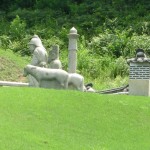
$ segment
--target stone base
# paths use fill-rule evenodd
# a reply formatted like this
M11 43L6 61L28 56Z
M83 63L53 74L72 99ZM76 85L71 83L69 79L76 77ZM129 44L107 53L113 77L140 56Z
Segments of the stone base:
M62 85L56 80L43 80L41 81L39 86L42 88L56 89L64 89L66 88Z
M129 95L133 95L144 96L150 96L150 80L144 79L130 79L129 82Z

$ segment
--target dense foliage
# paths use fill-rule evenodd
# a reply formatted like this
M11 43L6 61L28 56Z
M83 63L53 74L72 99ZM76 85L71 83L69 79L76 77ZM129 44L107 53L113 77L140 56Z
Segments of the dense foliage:
M128 73L128 66L126 63L126 59L135 55L135 49L139 48L143 48L148 56L150 53L150 41L149 37L150 33L150 16L149 12L150 8L150 4L149 0L104 0L94 0L96 1L88 0L38 0L6 0L1 2L0 9L0 33L1 47L7 49L11 49L15 52L18 52L22 55L30 55L27 45L33 34L38 34L42 39L47 51L54 44L59 44L61 51L60 58L65 69L67 68L67 49L68 41L67 34L74 25L80 35L79 41L78 62L78 69L81 73L94 79L100 76L104 78L109 77L114 78L119 75L125 77Z

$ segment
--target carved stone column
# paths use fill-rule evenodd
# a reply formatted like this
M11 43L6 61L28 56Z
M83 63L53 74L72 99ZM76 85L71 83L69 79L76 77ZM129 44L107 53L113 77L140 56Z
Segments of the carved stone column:
M77 31L74 27L72 28L71 29L69 35L68 33L69 42L68 51L69 49L69 53L68 60L69 58L68 68L68 72L71 73L75 73L76 72L77 60L77 40L79 36L77 33Z

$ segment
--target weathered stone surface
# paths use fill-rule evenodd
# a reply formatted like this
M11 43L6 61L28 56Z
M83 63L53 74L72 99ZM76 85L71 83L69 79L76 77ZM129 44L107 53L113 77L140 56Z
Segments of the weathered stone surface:
M24 69L24 76L31 75L37 80L39 88L40 87L47 88L62 89L62 88L65 89L68 87L68 73L65 71L61 69L53 69L38 67L31 65L27 65Z
M84 83L84 77L76 73L77 59L77 39L79 35L77 34L77 30L73 27L70 31L69 36L68 34L69 40L69 47L68 45L69 53L69 63L68 72L62 70L62 65L59 59L59 46L57 45L53 46L51 51L49 52L49 56L48 58L47 53L40 39L37 35L34 35L33 37L29 43L30 50L33 54L32 60L30 64L25 67L24 72L24 76L29 76L29 84L30 86L47 88L60 89L72 89L82 91L84 91L85 88ZM47 69L47 65L48 63L48 67Z
M84 77L76 73L70 74L65 71L61 69L54 69L38 67L31 65L27 65L24 69L24 76L31 75L37 80L39 87L47 88L60 89L72 89L82 91L84 91Z
M62 69L62 65L60 60L59 59L59 47L60 46L56 45L54 46L53 46L51 51L49 52L48 63L48 67L52 69Z
M4 81L0 81L0 86L10 86L21 87L25 87L30 85L27 83L18 82Z
M141 49L137 49L136 53L136 57L134 58L129 59L127 60L130 65L129 82L129 94L132 95L133 95L150 96L150 59L146 57L146 56L143 50Z
M77 59L77 40L79 36L77 33L77 30L73 27L70 31L69 35L68 36L69 40L68 51L69 49L69 53L68 60L69 58L68 71L70 73L76 73Z
M84 91L84 77L82 75L75 73L69 73L68 84L68 89L76 90L83 91Z
M47 52L42 43L40 38L36 35L35 34L29 43L29 48L32 54L32 59L30 64L36 66L42 67L46 67L47 66L48 56ZM29 75L28 77L29 81L29 85L31 86L35 86L37 87L39 86L37 81L33 76Z
M150 80L138 79L140 80L134 79L130 79L129 82L129 94L131 95L146 96L150 96Z

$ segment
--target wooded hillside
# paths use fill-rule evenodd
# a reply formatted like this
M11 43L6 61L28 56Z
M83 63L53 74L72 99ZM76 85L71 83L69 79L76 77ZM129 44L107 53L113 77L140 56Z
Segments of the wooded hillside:
M115 79L118 75L122 77L128 75L128 67L126 63L126 58L134 57L136 48L143 48L148 56L150 53L150 1L148 0L94 0L96 1L88 0L25 0L2 0L0 7L0 33L1 47L5 49L12 49L12 51L20 53L22 55L30 55L27 45L33 34L38 34L41 38L48 51L53 44L59 44L61 52L60 53L60 58L65 69L67 68L67 52L68 40L67 35L73 26L77 29L80 36L78 44L79 50L78 55L78 71L91 78L95 79L100 76L105 78L109 77Z

